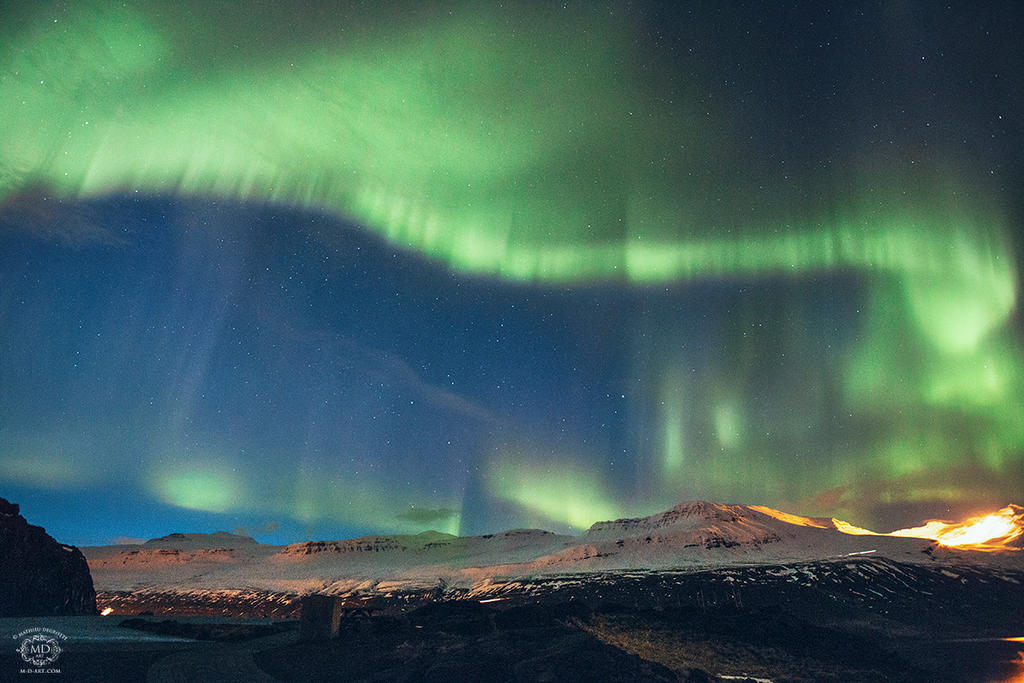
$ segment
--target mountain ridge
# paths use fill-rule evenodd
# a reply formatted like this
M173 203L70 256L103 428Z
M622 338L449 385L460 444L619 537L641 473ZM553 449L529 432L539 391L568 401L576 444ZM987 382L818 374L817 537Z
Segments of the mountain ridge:
M999 552L948 549L928 539L842 533L833 519L804 517L760 506L687 501L654 515L597 522L577 537L533 529L463 537L431 531L413 535L375 535L331 541L307 541L285 545L262 544L248 537L229 534L172 534L139 546L96 546L83 548L98 588L107 591L137 590L142 588L175 590L254 590L304 592L337 592L434 586L439 583L468 587L491 580L517 577L639 571L694 571L707 568L816 561L837 561L853 556L871 555L909 563L969 563L1005 566L1024 566L1024 553L1010 549ZM211 543L220 547L199 547Z

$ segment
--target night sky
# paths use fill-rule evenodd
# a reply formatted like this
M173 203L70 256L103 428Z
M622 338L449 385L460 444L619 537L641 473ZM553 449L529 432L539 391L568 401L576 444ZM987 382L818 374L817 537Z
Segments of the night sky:
M524 526L578 532L597 520L651 514L690 498L767 505L803 514L835 516L880 531L1024 502L1024 329L1018 299L1024 239L1024 49L1024 12L1014 3L820 3L541 4L90 3L0 4L0 494L62 541L86 545L184 531L242 531L266 543L427 530L474 534Z

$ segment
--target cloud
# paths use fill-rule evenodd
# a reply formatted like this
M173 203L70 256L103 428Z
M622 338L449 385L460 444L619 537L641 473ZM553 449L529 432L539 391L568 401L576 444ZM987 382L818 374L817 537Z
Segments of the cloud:
M336 358L344 359L348 367L357 370L377 379L392 381L418 395L433 407L470 418L483 423L498 424L502 421L487 408L444 387L427 381L399 355L364 345L344 335L332 334L317 329L309 322L299 318L289 321L280 314L280 310L287 310L287 306L272 307L270 299L265 299L256 311L261 323L275 330L282 337L330 349Z
M128 243L124 237L111 228L109 221L95 204L91 202L65 198L51 188L37 185L25 188L0 201L0 234L7 232L21 233L44 241L53 242L76 249L90 245L121 246Z
M959 519L969 516L991 512L1020 498L1013 471L1021 466L1018 459L1000 469L987 469L981 461L967 461L915 471L895 477L869 476L815 494L804 499L797 507L805 514L837 516L856 525L881 531L885 531L919 525L929 519Z
M452 519L460 514L458 510L447 508L419 508L412 506L410 508L396 515L396 519L412 522L418 524L428 524Z
M56 490L65 490L85 486L91 479L90 475L75 463L61 454L54 454L22 456L2 453L3 458L0 462L0 480L34 488Z
M141 545L145 543L146 539L127 536L117 536L108 540L108 545Z
M233 530L234 534L238 535L254 537L254 536L272 533L278 529L279 525L279 521L270 521L262 525L254 526L235 526Z
M857 499L849 496L851 486L844 484L813 495L807 500L803 501L809 509L816 510L836 510L856 500Z

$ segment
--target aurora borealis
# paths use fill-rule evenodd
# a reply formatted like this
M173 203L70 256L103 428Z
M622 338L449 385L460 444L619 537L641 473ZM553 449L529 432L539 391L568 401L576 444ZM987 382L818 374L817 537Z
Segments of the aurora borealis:
M1024 490L1024 334L1020 317L1022 34L1021 10L998 5L951 9L927 3L622 5L351 4L79 3L5 6L0 34L0 491L60 539L81 543L243 527L264 541L432 529L466 534L529 526L576 531L599 519L652 513L690 498L760 504L883 530L1022 502Z

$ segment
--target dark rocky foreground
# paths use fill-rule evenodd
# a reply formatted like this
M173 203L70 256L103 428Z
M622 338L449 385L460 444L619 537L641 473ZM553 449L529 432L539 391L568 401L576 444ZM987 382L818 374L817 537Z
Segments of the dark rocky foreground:
M116 615L137 615L174 617L189 616L234 617L273 619L295 619L299 617L300 603L298 593L277 593L254 591L210 591L174 592L148 589L143 591L100 591L95 595L100 609L111 608Z
M473 601L454 601L422 606L402 616L384 616L351 620L343 624L339 638L324 642L296 642L258 653L254 661L277 680L433 681L680 681L679 673L601 640L585 627L593 615L584 605L564 604L555 606L523 605L501 610Z
M239 624L239 620L132 619L128 626L163 635L203 639L177 642L78 641L73 626L59 625L70 637L60 661L63 678L78 681L350 681L707 681L752 678L775 681L1008 681L1011 675L1024 672L1010 661L1024 645L994 641L957 642L940 633L910 635L879 630L879 624L870 620L824 625L790 612L728 606L656 611L611 605L595 610L580 602L546 603L508 601L496 604L461 600L422 605L403 614L346 620L338 638L324 642L301 642L296 621ZM0 680L17 680L18 655L11 654L0 666Z
M19 513L19 506L0 497L0 616L96 614L96 601L92 579L85 557L78 548L58 543L40 527L31 525Z
M250 640L294 630L296 624L292 621L278 621L258 624L246 623L199 623L191 621L179 621L170 619L158 620L139 617L119 621L119 626L152 634L185 638L203 641L233 642Z
M724 676L747 676L778 681L1003 681L1024 669L1014 661L1024 645L1000 639L1023 635L1020 615L1024 613L1024 573L973 566L903 564L882 559L852 558L843 561L771 566L750 566L695 572L641 572L535 578L496 584L483 596L450 589L372 599L376 616L344 618L337 639L319 642L300 642L297 627L276 625L277 635L262 638L257 628L251 641L181 645L174 659L160 658L151 664L169 670L179 662L222 668L241 655L245 666L270 680L436 681L663 681L729 680ZM240 610L251 601L285 604L286 597L236 593L231 608ZM150 618L163 633L202 638L160 616ZM206 630L210 640L246 638L236 628ZM231 680L231 673L219 678L212 668L209 680ZM172 596L163 595L164 607L171 607Z

